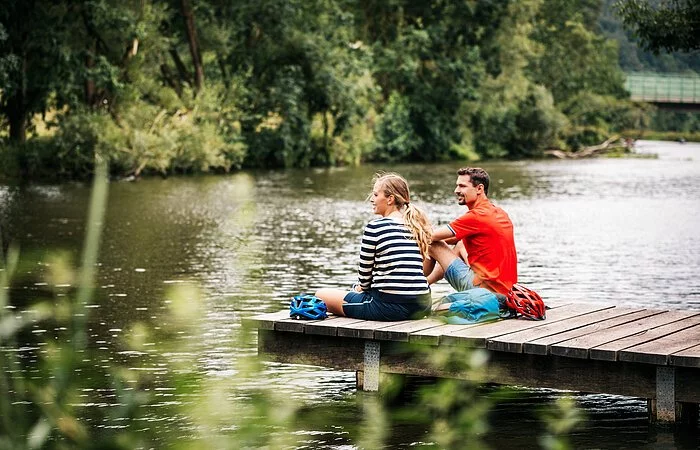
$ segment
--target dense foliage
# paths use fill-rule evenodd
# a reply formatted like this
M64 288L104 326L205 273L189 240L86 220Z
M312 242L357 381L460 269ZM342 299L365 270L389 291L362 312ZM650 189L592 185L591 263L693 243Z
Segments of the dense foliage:
M687 42L695 42L696 49L685 51L670 51L658 40L653 46L651 41L640 36L632 15L638 15L643 9L649 14L665 14L669 15L680 13L680 8L696 8L695 18L700 14L697 5L679 2L674 5L660 0L651 0L647 2L637 1L604 0L603 9L598 21L602 34L617 43L619 48L619 65L626 72L643 72L676 73L694 75L700 72L700 59L698 55L700 43L700 35L697 31L698 22L677 28L665 28L659 31L667 34L670 39L678 40L671 35L682 35ZM649 129L656 131L646 135L661 139L677 139L681 137L691 138L700 131L700 115L692 112L680 112L658 108L649 113ZM624 24L620 17L620 9L628 12ZM691 15L686 15L677 19L690 21ZM645 19L646 27L651 22ZM663 132L672 132L664 136Z
M660 1L640 0L620 0L616 5L622 17L624 24L634 29L634 33L638 36L645 48L658 53L662 49L670 52L677 51L690 51L700 49L700 4L695 0L664 0Z
M598 21L599 27L604 36L616 42L619 48L619 59L620 67L626 72L660 72L687 73L700 72L700 60L696 51L686 52L654 52L637 43L633 27L625 27L619 15L617 6L620 0L604 0L604 5Z
M547 148L572 149L601 142L617 131L643 123L645 115L627 99L615 44L600 35L597 23L603 0L565 0L489 1L439 0L420 2L404 0L200 0L84 0L6 0L0 16L0 171L27 177L82 177L91 175L95 152L110 158L113 174L227 171L245 167L305 167L313 165L359 164L364 161L432 161L461 158L514 158L538 156Z

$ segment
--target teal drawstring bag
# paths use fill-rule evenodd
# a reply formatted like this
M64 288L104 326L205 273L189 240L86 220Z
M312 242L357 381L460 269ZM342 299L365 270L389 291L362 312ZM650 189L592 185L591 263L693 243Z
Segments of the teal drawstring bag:
M433 313L439 318L449 324L469 324L485 322L496 320L501 317L499 310L499 301L497 296L488 290L483 288L476 288L468 290L452 293L442 298Z

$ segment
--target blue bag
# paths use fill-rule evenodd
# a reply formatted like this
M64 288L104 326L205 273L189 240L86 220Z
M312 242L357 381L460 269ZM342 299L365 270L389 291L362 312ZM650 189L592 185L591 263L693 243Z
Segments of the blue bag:
M434 312L439 318L450 324L470 324L490 321L495 320L500 318L498 297L493 293L486 289L482 288L476 288L468 290L453 293L443 297Z

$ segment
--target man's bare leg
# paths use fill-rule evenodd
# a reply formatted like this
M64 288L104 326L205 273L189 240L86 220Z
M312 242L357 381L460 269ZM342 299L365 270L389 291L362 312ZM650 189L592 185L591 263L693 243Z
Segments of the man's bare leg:
M427 276L429 284L433 284L443 278L446 270L455 259L459 258L465 261L467 256L466 250L462 241L460 241L451 249L449 245L442 241L438 241L432 243L429 249L429 253L432 259L438 263L434 268L434 270Z

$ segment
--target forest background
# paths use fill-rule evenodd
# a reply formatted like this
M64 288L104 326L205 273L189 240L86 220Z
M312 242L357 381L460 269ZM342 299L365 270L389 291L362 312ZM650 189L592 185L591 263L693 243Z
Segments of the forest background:
M93 174L96 153L109 160L112 176L230 171L246 167L257 168L357 165L366 162L442 161L456 159L525 158L542 156L546 149L575 150L599 143L626 130L669 130L700 133L700 118L692 113L664 113L631 101L624 87L625 71L687 72L696 75L700 66L697 52L653 54L638 47L615 13L614 0L237 0L5 0L0 11L0 176L23 179L80 179Z

